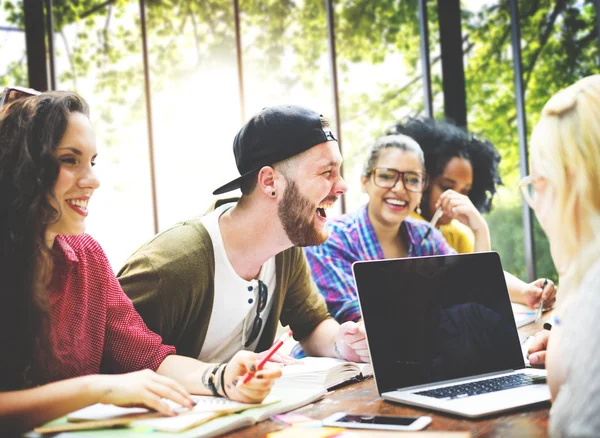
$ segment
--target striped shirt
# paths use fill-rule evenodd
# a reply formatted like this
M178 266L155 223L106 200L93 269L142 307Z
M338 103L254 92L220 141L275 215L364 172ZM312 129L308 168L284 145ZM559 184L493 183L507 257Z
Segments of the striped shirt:
M312 277L318 287L320 293L325 297L329 311L340 324L347 321L356 321L361 318L351 267L353 262L361 260L370 260L385 259L383 251L368 216L367 205L354 212L349 213L333 220L328 223L330 230L330 237L323 245L304 248L312 273ZM414 257L455 253L437 229L432 229L422 245L421 243L430 228L427 222L409 217L401 223L400 232L408 247L408 257Z

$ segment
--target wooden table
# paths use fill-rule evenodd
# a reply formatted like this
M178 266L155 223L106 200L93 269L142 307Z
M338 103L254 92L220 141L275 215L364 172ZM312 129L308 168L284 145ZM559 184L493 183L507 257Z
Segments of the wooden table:
M483 419L471 420L426 409L422 409L385 401L378 395L374 380L370 379L331 392L323 399L315 404L306 406L294 412L321 419L339 411L369 414L379 414L413 416L426 415L432 417L432 424L425 430L434 431L470 431L473 437L543 437L547 436L547 426L550 403L546 403L513 411L507 414L488 417ZM285 428L279 423L269 420L249 428L243 429L228 435L235 438L261 437L271 432ZM519 333L523 338L533 334L542 329L543 322L550 319L550 313L546 313L540 322L529 324L519 329Z

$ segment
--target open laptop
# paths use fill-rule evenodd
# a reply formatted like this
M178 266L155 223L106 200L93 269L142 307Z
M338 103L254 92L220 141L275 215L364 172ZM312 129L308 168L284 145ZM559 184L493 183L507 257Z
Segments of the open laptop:
M480 253L356 262L352 265L356 284L378 391L384 399L474 418L550 400L550 392L545 380L546 370L526 368L501 264L497 252Z

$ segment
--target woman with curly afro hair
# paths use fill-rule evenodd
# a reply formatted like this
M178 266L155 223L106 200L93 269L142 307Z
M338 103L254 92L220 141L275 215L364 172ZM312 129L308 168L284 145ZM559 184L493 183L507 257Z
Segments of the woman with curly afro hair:
M501 159L494 145L487 139L468 133L463 129L448 122L429 119L418 119L410 118L405 121L397 123L389 132L393 134L404 134L414 139L422 148L425 160L425 168L430 182L422 197L420 205L412 216L430 221L438 208L442 207L443 213L436 225L448 243L459 253L492 250L488 226L482 214L490 211L497 186L503 184L497 168ZM536 306L543 292L544 306L550 306L554 300L555 288L551 281L542 289L545 279L539 279L532 283L528 284L508 273L505 273L508 288L512 301L523 302L532 307Z
M408 135L417 141L423 150L425 157L426 171L430 179L430 185L424 193L420 206L420 214L425 220L430 221L437 208L443 205L445 214L436 222L438 227L450 245L460 253L474 252L473 233L466 216L470 213L485 213L491 210L493 197L496 192L496 186L502 184L498 169L500 157L492 142L468 133L458 127L447 122L428 119L409 119L403 123L399 123L393 128L394 132ZM477 224L488 229L482 217L478 216ZM463 208L452 209L460 204Z

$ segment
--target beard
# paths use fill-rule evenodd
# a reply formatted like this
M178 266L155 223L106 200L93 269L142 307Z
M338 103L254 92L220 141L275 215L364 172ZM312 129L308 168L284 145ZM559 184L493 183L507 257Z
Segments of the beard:
M307 198L301 194L295 182L291 179L286 179L288 184L281 201L278 206L277 213L286 234L294 246L304 247L309 246L317 246L322 244L329 238L329 232L327 228L319 229L314 222L314 216L316 213L316 206Z

